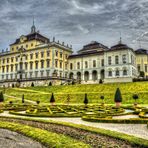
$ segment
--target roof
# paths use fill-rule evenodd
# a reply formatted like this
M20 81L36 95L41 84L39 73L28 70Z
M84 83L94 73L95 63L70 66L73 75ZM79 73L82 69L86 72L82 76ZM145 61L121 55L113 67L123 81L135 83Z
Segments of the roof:
M134 50L125 44L122 44L120 41L119 43L111 47L108 51L113 51L122 50L129 49L133 51Z
M84 46L83 47L82 49L78 51L78 53L85 52L96 49L101 49L103 52L103 50L107 50L108 48L108 47L102 44L95 41L92 41L92 42Z
M41 41L45 43L48 43L49 41L49 39L37 32L33 32L35 33L31 33L25 36L27 39L26 41L37 40ZM16 39L17 40L13 43L9 45L12 45L20 43L20 38Z
M135 50L136 54L148 54L148 50L140 48L141 49L137 49L136 52Z
M90 51L83 53L70 55L69 58L74 58L86 56L91 55L98 55L96 54L101 55L103 55L104 51L100 51L95 50L91 51Z

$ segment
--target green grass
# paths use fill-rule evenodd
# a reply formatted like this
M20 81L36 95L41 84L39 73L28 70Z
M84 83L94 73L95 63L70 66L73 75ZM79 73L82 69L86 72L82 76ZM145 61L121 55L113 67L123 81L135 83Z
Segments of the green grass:
M123 104L133 104L134 100L133 101L132 95L136 93L139 97L138 102L140 104L148 104L148 82L135 82L133 83L124 83L116 84L118 83L110 84L102 84L76 85L56 86L46 86L22 88L9 88L5 91L7 95L13 96L21 98L23 93L24 95L25 93L25 99L32 100L34 101L39 100L44 103L48 103L52 92L55 94L56 103L62 103L66 102L68 93L70 96L70 103L83 103L84 95L86 92L88 95L89 103L101 103L102 100L100 98L101 95L104 95L106 104L113 104L114 102L114 94L116 90L117 87L120 87L123 99ZM8 101L11 100L17 100L10 97L6 97Z
M61 135L63 134L58 134L44 130L37 128L32 127L21 124L8 122L2 122L1 120L0 124L0 128L9 129L9 130L17 132L22 134L33 139L38 141L47 146L52 148L53 147L57 147L71 148L75 147L76 148L80 148L84 147L85 148L89 148L90 146L88 145L73 139L67 136Z

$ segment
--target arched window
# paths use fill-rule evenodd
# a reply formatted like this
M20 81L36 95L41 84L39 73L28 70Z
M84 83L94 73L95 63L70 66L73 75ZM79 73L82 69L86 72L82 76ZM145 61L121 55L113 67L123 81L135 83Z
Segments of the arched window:
M73 67L73 64L71 62L70 64L70 68L72 71Z
M80 62L78 62L77 65L77 69L80 69Z
M115 64L119 64L119 56L115 56Z
M112 71L110 71L112 70L108 71L108 76L110 76L111 78L112 74Z
M123 71L123 75L126 76L127 74L127 70L125 68Z
M118 76L120 75L119 69L116 69L116 73L115 71L117 77Z
M85 68L88 68L88 63L89 62L85 61Z

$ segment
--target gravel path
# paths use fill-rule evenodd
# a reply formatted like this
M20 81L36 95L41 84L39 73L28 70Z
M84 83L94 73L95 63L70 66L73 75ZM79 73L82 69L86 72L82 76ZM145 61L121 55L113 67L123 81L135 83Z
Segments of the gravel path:
M39 143L40 142L34 141L31 139L15 132L10 131L5 129L0 129L0 148L31 148L29 147L34 148L46 148Z
M78 124L80 124L93 127L106 129L119 132L121 133L125 133L126 134L135 136L140 138L147 139L148 141L148 129L146 124L125 124L109 123L101 123L89 122L81 120L81 118L45 118L35 117L31 117L33 119L39 119L50 120L57 121L68 122ZM24 118L30 118L30 117L18 116L9 114L7 110L6 112L5 112L1 114L0 115L3 116L19 117Z

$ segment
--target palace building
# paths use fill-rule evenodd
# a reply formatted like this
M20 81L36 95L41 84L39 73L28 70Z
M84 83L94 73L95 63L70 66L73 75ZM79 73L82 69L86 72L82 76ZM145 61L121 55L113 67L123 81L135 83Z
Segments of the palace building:
M55 85L62 84L72 83L73 82L85 84L102 83L127 82L132 82L134 78L138 78L140 72L143 71L145 77L148 77L148 54L147 50L141 49L134 51L133 49L122 43L121 38L118 44L113 46L110 48L100 43L93 41L85 46L75 54L73 54L72 48L71 44L70 46L55 40L54 37L52 41L38 32L33 22L30 33L26 35L21 35L14 43L10 44L10 51L0 52L0 86L13 86L17 85L26 86L30 86L33 82L35 86L44 85L49 85L50 82Z

